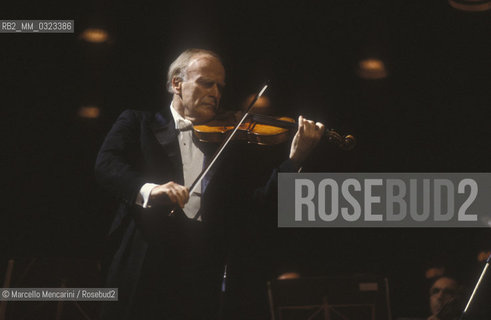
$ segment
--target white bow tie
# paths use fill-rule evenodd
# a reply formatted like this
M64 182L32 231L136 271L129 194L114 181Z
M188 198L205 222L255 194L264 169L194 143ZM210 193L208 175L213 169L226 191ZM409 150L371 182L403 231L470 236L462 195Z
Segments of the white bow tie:
M184 119L177 119L176 124L176 129L178 129L180 131L185 131L192 130L193 126L191 121Z

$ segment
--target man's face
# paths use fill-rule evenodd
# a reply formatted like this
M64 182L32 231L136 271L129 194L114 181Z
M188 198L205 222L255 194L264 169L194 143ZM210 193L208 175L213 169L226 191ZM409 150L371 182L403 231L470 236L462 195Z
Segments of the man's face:
M458 285L453 279L442 277L436 281L433 285L430 290L430 306L432 314L435 315L439 313L445 304L452 300L456 298Z
M181 84L181 89L180 94L182 101L184 117L195 124L201 124L213 119L218 108L222 93L223 88L225 85L225 71L223 66L217 58L207 55L198 55L190 61L187 69L187 73L185 78Z

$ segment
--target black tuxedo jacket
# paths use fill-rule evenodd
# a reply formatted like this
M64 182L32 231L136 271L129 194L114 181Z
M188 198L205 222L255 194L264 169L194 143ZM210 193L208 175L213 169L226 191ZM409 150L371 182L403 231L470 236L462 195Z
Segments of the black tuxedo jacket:
M215 168L212 178L202 198L201 210L203 222L191 221L184 216L168 217L171 208L161 208L143 209L134 203L141 187L146 183L162 184L173 181L183 185L183 169L174 121L170 114L153 113L131 110L126 110L119 117L108 134L97 157L95 170L98 182L121 202L111 227L110 233L117 243L107 274L106 286L119 288L119 302L106 305L104 318L124 319L128 317L139 289L139 283L145 275L144 265L152 248L162 248L168 243L176 241L183 242L181 235L190 231L182 228L201 228L205 226L208 235L213 235L212 245L226 242L227 232L233 233L233 225L242 218L249 215L251 205L264 206L266 202L275 200L277 185L276 180L278 171L292 172L298 168L288 159L267 175L262 171L253 170L256 174L242 168L250 167L257 169L257 163L244 156L244 150L239 146L232 146ZM201 146L206 158L212 156L216 146ZM218 261L226 248L216 250ZM260 162L264 163L267 155L262 155ZM251 179L256 175L263 176L257 180ZM274 222L275 213L269 213ZM193 230L187 235L192 237Z

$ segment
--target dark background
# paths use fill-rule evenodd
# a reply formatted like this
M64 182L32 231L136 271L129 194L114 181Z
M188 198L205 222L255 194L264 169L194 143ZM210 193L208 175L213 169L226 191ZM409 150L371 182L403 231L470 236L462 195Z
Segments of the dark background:
M222 105L233 108L268 79L272 82L268 94L276 110L283 115L305 115L358 138L358 147L347 154L323 142L306 167L307 171L342 172L490 172L489 140L491 133L488 117L491 103L491 12L459 12L444 1L406 1L326 0L289 2L257 1L219 3L210 1L175 1L155 4L144 0L129 6L108 1L73 4L46 1L0 6L0 19L75 19L75 34L0 34L0 72L3 170L0 271L4 272L7 259L13 257L57 257L99 259L110 222L113 203L95 183L93 173L94 159L105 135L119 113L127 108L154 110L168 105L170 98L163 88L167 66L186 47L200 47L214 50L223 56L227 71L227 88ZM393 290L394 314L399 315L425 315L427 311L424 272L431 265L445 265L470 285L474 282L483 264L476 261L477 252L491 249L490 231L483 229L363 229L278 230L283 248L272 257L275 271L297 270L305 275L327 275L374 273L389 276ZM359 60L371 57L383 59L389 76L379 80L365 80L357 76L356 70ZM104 26L110 33L110 43L90 44L79 39L80 32L87 26ZM102 110L99 119L84 119L77 116L78 109L85 105L97 105Z

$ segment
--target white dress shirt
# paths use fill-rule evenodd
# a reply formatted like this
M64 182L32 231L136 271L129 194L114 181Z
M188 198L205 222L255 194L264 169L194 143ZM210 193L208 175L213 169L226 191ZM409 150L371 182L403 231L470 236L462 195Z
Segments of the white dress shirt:
M184 186L189 188L203 169L204 155L194 142L192 136L193 134L191 121L185 119L175 110L171 104L170 108L172 116L173 116L176 128L179 132L178 135L178 139L182 162L184 178ZM191 219L195 217L200 208L201 196L201 184L198 184L190 197L183 210L187 217ZM151 190L158 185L151 183L146 183L141 188L136 200L136 204L146 208L148 207L148 201ZM201 220L200 216L197 220Z

